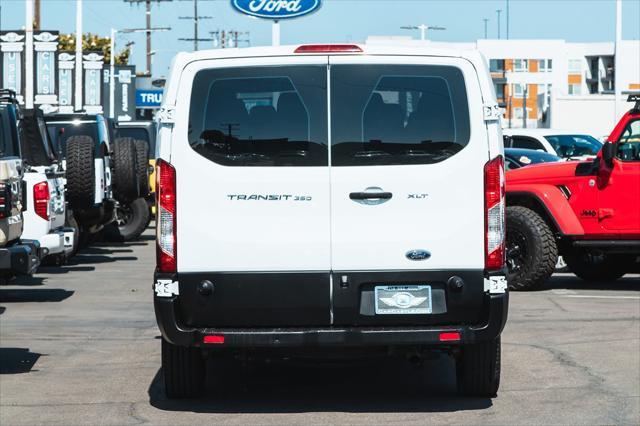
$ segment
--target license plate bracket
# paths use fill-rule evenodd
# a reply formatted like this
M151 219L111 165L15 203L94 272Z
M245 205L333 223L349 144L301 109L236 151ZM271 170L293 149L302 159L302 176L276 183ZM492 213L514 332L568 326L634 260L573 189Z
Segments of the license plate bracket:
M432 313L432 294L430 285L378 285L374 287L375 299L375 315L420 315Z

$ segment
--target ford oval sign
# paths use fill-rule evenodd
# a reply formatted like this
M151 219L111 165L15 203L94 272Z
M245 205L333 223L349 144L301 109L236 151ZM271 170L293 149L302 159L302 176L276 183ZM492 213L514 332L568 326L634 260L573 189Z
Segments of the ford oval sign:
M321 0L231 0L232 7L244 14L260 18L276 20L286 19L298 17L309 14L317 10L321 4Z
M428 251L424 250L412 250L408 252L405 255L407 259L414 261L426 260L426 259L430 258L431 254Z

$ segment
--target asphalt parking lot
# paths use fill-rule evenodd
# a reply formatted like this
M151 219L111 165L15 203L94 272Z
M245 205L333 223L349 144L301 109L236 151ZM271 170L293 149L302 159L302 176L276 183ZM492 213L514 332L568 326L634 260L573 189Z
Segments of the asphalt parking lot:
M456 396L453 364L447 357L437 357L417 367L401 360L329 363L256 363L215 366L211 374L207 396L197 400L169 401L163 395L160 370L160 342L151 301L151 278L155 256L152 230L147 230L142 241L131 243L102 243L81 252L69 266L46 268L37 277L0 288L0 424L196 424L200 423L241 424L321 424L334 423L367 424L423 424L427 423L490 424L640 424L640 275L630 275L614 283L587 284L570 274L556 274L543 292L512 293L509 320L503 336L502 385L497 399L464 399Z

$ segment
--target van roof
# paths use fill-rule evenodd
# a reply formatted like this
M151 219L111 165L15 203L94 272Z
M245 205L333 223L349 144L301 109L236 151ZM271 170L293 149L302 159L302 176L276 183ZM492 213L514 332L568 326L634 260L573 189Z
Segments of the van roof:
M383 45L367 44L345 43L322 43L320 44L305 44L274 46L201 50L194 52L180 52L176 57L176 62L187 62L210 59L257 57L313 55L399 55L420 56L451 57L468 57L473 56L474 51L435 47L420 46ZM296 53L295 50L302 46L319 46L319 45L342 46L355 46L361 49L363 53L355 52L314 52Z
M488 68L486 60L478 50L462 49L455 49L426 46L377 45L373 44L336 43L331 46L350 46L359 48L363 52L340 52L294 53L300 46L328 45L326 44L305 44L240 48L215 49L192 52L180 52L173 58L169 75L165 89L164 103L174 103L177 96L177 78L189 63L203 60L243 58L289 57L337 55L366 56L410 56L463 58L474 64L477 70ZM493 90L491 81L487 71L480 79L482 91L488 93Z

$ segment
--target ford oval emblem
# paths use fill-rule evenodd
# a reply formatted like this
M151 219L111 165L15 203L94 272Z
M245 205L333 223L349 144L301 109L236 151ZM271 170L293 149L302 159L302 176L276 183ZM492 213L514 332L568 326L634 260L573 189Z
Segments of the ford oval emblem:
M413 261L417 261L429 259L431 255L428 251L416 249L417 250L411 250L406 253L406 258Z
M260 18L276 20L286 19L298 17L309 14L319 9L322 0L231 0L232 7L244 14Z

